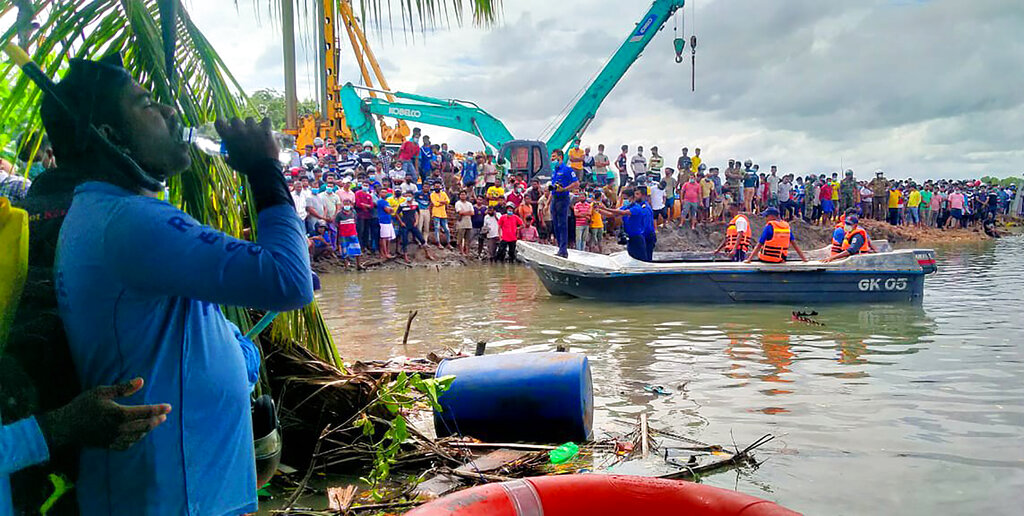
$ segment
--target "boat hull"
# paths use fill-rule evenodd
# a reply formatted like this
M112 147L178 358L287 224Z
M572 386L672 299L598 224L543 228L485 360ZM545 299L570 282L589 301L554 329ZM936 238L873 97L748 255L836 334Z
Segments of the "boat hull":
M775 273L758 271L723 273L655 273L624 275L590 276L539 267L535 267L537 274L546 289L553 295L571 296L586 299L622 302L709 303L791 303L808 304L835 303L922 303L924 288L924 274L865 272L795 272Z
M850 303L922 303L925 275L935 270L933 250L902 250L859 256L831 263L790 261L783 264L741 263L714 261L712 255L664 253L653 262L636 261L624 254L604 255L571 251L568 258L558 257L549 245L527 244L520 248L520 258L537 273L540 280L551 294L614 302L663 303L772 303L795 304ZM811 253L827 255L827 249Z

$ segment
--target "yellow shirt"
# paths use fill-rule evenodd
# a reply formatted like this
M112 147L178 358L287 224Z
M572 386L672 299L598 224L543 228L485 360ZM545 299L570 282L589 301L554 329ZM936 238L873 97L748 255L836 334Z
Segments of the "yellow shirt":
M448 218L447 210L447 206L450 202L450 200L446 193L442 191L443 192L433 192L430 194L431 208L431 216L438 218Z
M691 171L693 175L696 175L703 160L698 156L693 156L691 159L692 167Z
M504 198L505 192L503 187L495 185L488 188L486 192L486 196L488 199L488 206L496 206L504 202Z
M714 187L714 183L705 177L701 179L700 184L702 192L702 198L709 198Z
M578 148L571 148L568 153L569 159L569 166L573 169L580 172L583 168L583 164L584 150L577 147ZM577 159L580 161L573 161Z
M898 208L900 200L901 194L898 190L891 190L889 193L888 204L888 208Z
M916 190L912 190L908 196L907 205L909 207L918 207L921 203L921 195L920 191Z
M838 201L839 199L839 190L840 184L836 181L831 181L830 183L832 187L832 200L834 201Z
M603 229L604 227L603 219L601 215L597 210L593 210L591 218L590 228L599 229Z

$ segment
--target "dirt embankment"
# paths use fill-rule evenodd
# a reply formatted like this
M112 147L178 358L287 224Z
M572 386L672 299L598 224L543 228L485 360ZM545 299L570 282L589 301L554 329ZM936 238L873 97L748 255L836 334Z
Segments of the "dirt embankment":
M991 240L980 228L960 229L946 229L893 226L885 222L872 220L862 220L861 224L873 240L887 240L894 245L910 243L939 244L975 243ZM657 250L663 252L687 252L714 251L724 238L727 226L725 222L700 224L693 231L687 226L678 229L673 225L659 229ZM487 259L468 258L450 250L430 249L436 260L428 260L416 245L410 245L411 263L406 263L400 258L384 261L376 257L364 257L363 264L367 270L394 270L412 268L426 268L463 266L475 263L489 263ZM830 243L833 226L811 225L799 219L790 223L799 245L805 251L821 248ZM326 259L313 263L313 269L319 273L355 271L354 266L346 269L341 260ZM614 234L605 238L602 251L607 254L624 250L624 246L618 245ZM751 215L750 219L755 239L765 224L765 218ZM1021 227L1003 224L1000 232L1007 233L1020 232Z
M687 224L681 228L676 228L674 224L659 229L656 250L662 252L689 252L714 251L724 239L727 227L727 222L699 224L692 231ZM800 220L789 222L798 244L804 250L818 249L826 245L830 240L832 228L808 224ZM750 221L755 239L759 235L766 222L762 217L750 216ZM605 252L615 252L625 249L614 240L607 240L604 246Z

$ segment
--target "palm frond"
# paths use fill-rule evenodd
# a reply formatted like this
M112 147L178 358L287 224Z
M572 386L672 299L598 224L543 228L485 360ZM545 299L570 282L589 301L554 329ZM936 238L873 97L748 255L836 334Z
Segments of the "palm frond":
M50 0L37 3L37 16L45 15L38 33L47 35L36 43L32 57L50 77L59 78L67 68L69 57L97 58L111 51L122 51L126 67L141 85L152 91L157 98L176 107L186 124L199 125L220 117L236 116L251 108L244 93L212 46L181 6L173 19L177 45L172 59L173 69L169 75L164 52L158 0L98 0L87 3ZM218 159L195 153L191 170L169 181L170 201L200 221L234 236L255 238L253 203L248 201L242 178ZM0 100L0 134L14 135L41 128L38 107L42 93L10 63L0 64L0 80L10 94ZM271 335L279 339L298 342L326 361L341 366L341 360L315 302L304 309L281 315L272 327ZM245 310L225 308L225 312L245 332L253 322ZM18 38L13 26L0 37L0 46Z

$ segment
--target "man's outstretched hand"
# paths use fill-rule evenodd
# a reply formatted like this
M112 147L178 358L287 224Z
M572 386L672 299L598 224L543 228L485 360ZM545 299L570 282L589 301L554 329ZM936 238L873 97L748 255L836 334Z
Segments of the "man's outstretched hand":
M143 387L143 381L140 377L128 382L112 386L99 386L81 394L68 404L39 418L40 426L51 450L66 445L120 449L127 449L164 421L171 408L169 404L128 406L117 404L114 399L130 396Z
M269 159L277 161L280 150L271 133L271 121L267 116L258 125L253 118L249 116L244 122L236 118L226 122L218 119L215 123L215 127L222 139L228 154L227 161L228 165L242 173L248 174L258 168L261 163Z

